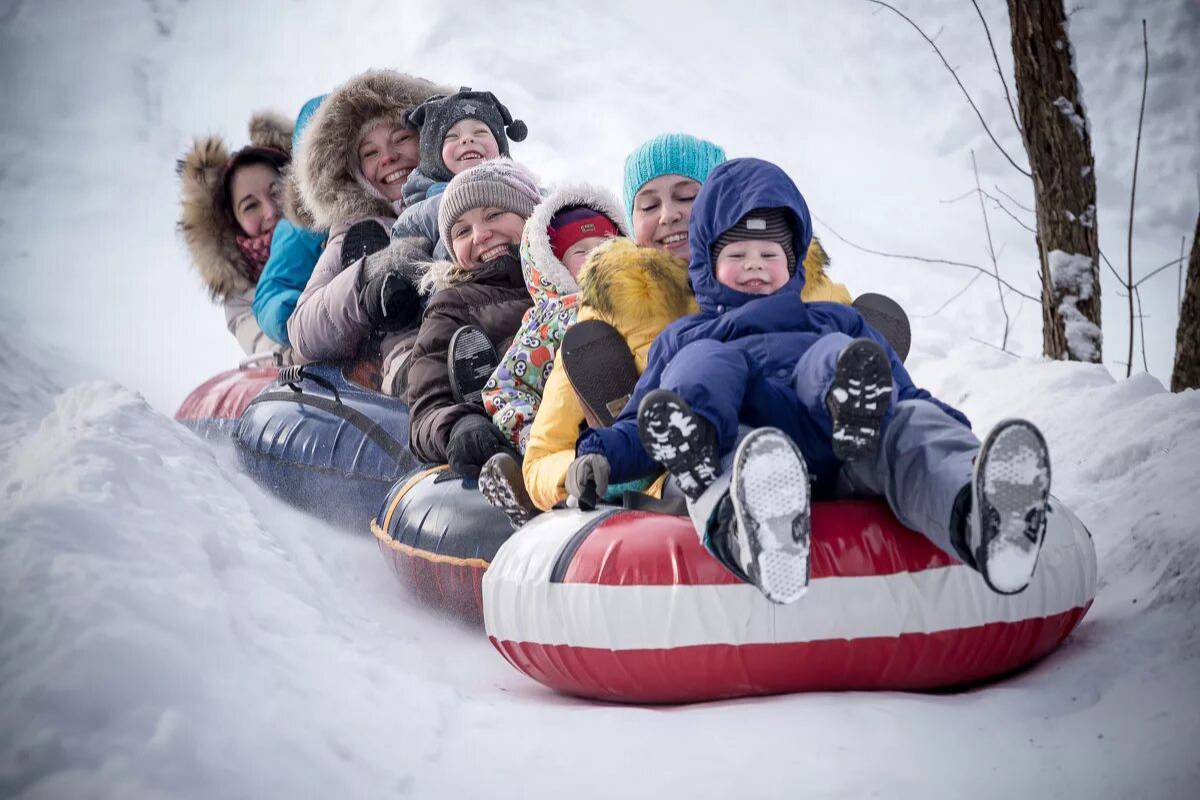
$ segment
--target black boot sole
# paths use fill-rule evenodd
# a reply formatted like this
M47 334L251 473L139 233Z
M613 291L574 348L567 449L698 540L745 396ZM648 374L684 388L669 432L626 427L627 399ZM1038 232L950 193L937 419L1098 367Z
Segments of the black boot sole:
M882 425L891 401L893 385L891 368L886 351L872 340L858 339L845 347L838 359L834 378L829 390L826 401L833 421L832 446L835 456L842 461L858 461L873 458L879 449Z
M648 454L672 474L683 492L692 500L697 499L715 478L719 468L719 461L710 422L692 413L687 403L677 394L665 389L656 389L647 394L639 404L638 419L639 437Z
M500 453L491 457L483 466L478 483L480 491L491 505L505 512L515 528L519 528L537 515L538 511L529 496L524 484L520 466L512 456L506 453Z
M639 376L634 358L623 336L612 326L600 320L586 320L569 327L562 341L562 363L568 380L583 406L589 425L593 427L611 427L627 403L637 383Z
M481 393L499 363L499 357L496 350L484 332L476 326L469 325L458 328L452 336L447 351L447 361L452 394L456 403L464 403L482 406Z

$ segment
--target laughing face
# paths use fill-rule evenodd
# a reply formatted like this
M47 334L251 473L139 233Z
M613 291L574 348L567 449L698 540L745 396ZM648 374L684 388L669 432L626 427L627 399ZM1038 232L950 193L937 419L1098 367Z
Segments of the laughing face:
M449 129L443 141L441 154L443 162L451 173L458 174L485 161L497 158L499 154L499 145L489 127L479 120L468 118L459 121Z
M687 260L689 256L688 225L693 204L700 189L700 183L689 178L673 174L660 176L647 182L639 189L634 198L632 218L634 237L639 245L663 250Z
M395 201L401 199L403 186L409 175L419 162L419 140L415 131L404 127L382 124L375 127L362 137L358 151L359 166L365 180L389 201Z
M715 269L716 279L724 286L742 292L758 295L772 294L785 284L789 277L786 255L781 245L775 241L750 240L731 243L720 250Z
M460 265L468 269L473 269L504 254L510 245L519 243L526 219L515 213L494 207L469 209L461 215L450 228L451 249Z

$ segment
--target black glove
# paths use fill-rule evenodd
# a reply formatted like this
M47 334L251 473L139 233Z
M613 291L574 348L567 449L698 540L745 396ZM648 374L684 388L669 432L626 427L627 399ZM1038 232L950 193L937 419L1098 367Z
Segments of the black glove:
M588 511L595 507L607 491L611 472L610 464L602 454L593 453L578 457L570 464L565 481L565 487L569 495L577 499L581 508Z
M492 259L482 264L483 267L491 267L502 264L510 268L520 272L521 268L520 254L519 245L514 243L508 245L504 252Z
M472 414L457 421L452 428L447 446L447 456L449 465L454 472L464 477L474 478L479 475L482 465L495 454L501 452L508 452L516 456L515 449L488 417L477 414Z
M366 282L359 292L359 301L371 324L373 330L389 332L402 330L414 324L421 314L421 299L418 291L408 279L395 272L386 272Z

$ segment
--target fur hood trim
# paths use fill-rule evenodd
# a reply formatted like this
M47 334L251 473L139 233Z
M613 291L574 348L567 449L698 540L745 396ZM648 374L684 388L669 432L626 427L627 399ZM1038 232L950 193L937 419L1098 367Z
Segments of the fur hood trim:
M627 239L614 239L601 245L591 252L579 276L581 306L589 307L627 336L632 328L648 324L662 327L679 317L699 311L688 278L688 270L686 262L661 250L639 246Z
M814 235L804 259L803 264L805 272L805 287L822 288L832 283L827 271L830 264L830 260L819 239Z
M296 157L295 180L302 206L311 218L313 229L326 230L337 224L370 217L394 218L397 214L392 204L368 191L357 179L357 147L360 134L367 123L377 120L404 126L407 112L434 95L453 91L426 80L391 70L372 70L356 76L328 95L314 114L302 137Z
M579 292L577 280L553 252L548 231L551 220L562 209L574 206L587 207L605 216L615 225L621 236L629 237L624 213L615 195L603 187L584 183L573 183L559 187L537 206L524 227L521 249L522 269L526 284L535 303Z
M193 146L177 163L177 172L180 178L181 210L178 227L190 254L192 265L200 275L212 298L219 301L253 287L236 242L237 232L229 221L219 212L216 195L221 189L224 170L233 155L220 137L208 136L194 140ZM283 116L269 112L259 112L251 117L249 124L250 142L252 146L275 148L290 154L292 126Z
M431 295L436 292L469 281L472 276L472 271L463 268L451 260L439 260L431 263L422 276L418 285L418 290L424 295Z

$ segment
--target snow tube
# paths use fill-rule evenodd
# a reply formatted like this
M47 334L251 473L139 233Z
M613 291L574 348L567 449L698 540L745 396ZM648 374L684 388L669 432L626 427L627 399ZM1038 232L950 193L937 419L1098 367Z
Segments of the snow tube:
M242 468L258 483L290 504L337 525L359 530L379 508L394 483L419 464L408 447L409 415L405 403L364 387L346 378L347 366L328 362L281 369L279 381L251 400L232 433Z
M853 500L814 504L810 589L796 604L774 606L752 586L740 582L703 549L688 519L633 511L556 511L537 517L512 536L496 556L483 581L485 626L494 647L518 670L560 692L605 700L662 703L815 690L864 689L920 690L965 685L1011 672L1052 652L1083 617L1095 596L1097 569L1092 538L1080 521L1056 499L1051 502L1046 539L1031 586L1016 596L991 593L977 573L899 524L881 500Z
M275 381L279 371L276 366L240 368L223 372L204 382L187 396L176 413L175 419L206 439L226 439L230 437L240 417L254 397Z
M402 584L421 601L476 624L483 620L482 578L496 552L514 531L505 513L489 505L474 482L465 482L444 465L419 469L395 485L370 527L386 560L390 562Z

